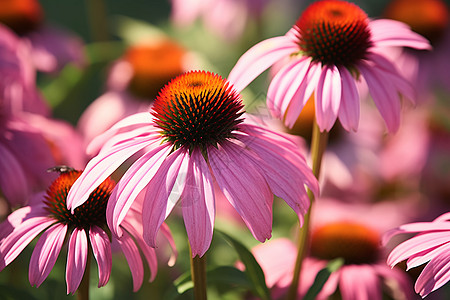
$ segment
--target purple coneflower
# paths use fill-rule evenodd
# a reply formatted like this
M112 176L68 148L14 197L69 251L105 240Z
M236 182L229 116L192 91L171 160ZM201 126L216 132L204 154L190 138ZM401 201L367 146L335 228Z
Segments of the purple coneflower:
M31 257L29 269L29 280L32 285L39 287L49 274L52 269L63 246L68 237L68 252L66 270L67 293L73 293L78 289L85 270L90 248L97 262L99 270L99 287L106 285L110 277L112 262L111 243L119 245L129 264L133 279L134 291L139 289L143 281L144 269L139 250L140 248L148 263L151 273L151 281L156 277L157 263L155 249L148 247L142 238L142 229L139 208L132 208L121 224L123 234L120 239L116 239L114 235L110 238L110 234L106 224L106 206L115 182L108 178L103 182L90 194L88 199L72 213L67 209L66 196L74 181L80 176L81 172L68 168L60 169L60 175L50 186L45 194L43 193L29 205L13 212L0 226L0 271L13 261L34 238L41 234ZM165 224L162 229L172 246L173 242L168 228Z
M267 105L273 116L284 120L286 126L292 127L309 98L314 92L316 119L321 130L329 131L338 117L345 130L357 130L360 114L359 92L356 85L364 78L371 95L390 132L396 131L400 123L400 102L399 92L414 102L414 91L407 81L400 75L393 64L382 55L384 47L401 46L422 49L431 49L426 39L410 30L408 26L400 22L392 20L372 20L356 5L345 1L333 0L325 0L313 3L305 10L291 30L286 35L272 38L263 41L251 48L240 58L228 78L239 92L262 72L280 60L289 60L275 75L268 89Z
M91 147L106 142L98 155L89 162L84 172L75 183L68 196L68 208L74 209L84 203L91 192L126 160L139 151L145 149L144 153L127 171L118 183L112 194L107 210L108 225L116 235L122 235L119 227L130 206L140 193L145 193L142 213L144 228L144 238L149 245L155 246L155 236L163 222L180 198L183 216L193 256L202 256L208 249L212 238L215 215L215 199L214 184L218 186L228 200L240 215L256 239L262 242L271 237L273 194L283 198L298 215L301 223L309 205L309 199L306 192L305 183L314 193L318 193L318 184L299 149L296 138L249 123L244 117L241 97L226 80L217 75L203 71L192 71L179 76L166 85L155 100L152 111L133 115L117 124L93 141Z
M415 284L415 291L423 297L440 288L450 280L450 217L450 213L445 213L431 222L421 222L402 225L387 232L383 237L383 243L386 244L393 236L404 233L418 233L417 235L403 242L393 249L387 259L387 264L393 267L399 263L406 260L407 270L426 264Z

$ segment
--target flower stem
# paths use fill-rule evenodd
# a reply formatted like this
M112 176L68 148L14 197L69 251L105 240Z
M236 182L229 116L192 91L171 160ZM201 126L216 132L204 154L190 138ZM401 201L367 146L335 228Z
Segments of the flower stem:
M190 262L191 268L191 276L194 286L194 300L207 300L206 283L206 263L205 254L201 258L197 255L193 258L191 248L189 247Z
M87 258L85 271L83 277L83 278L77 291L77 300L89 300L89 292L90 272L92 250L90 246L88 248L88 253Z
M300 276L303 260L309 247L310 217L314 200L314 195L308 188L308 193L310 200L310 205L307 213L305 214L303 227L299 229L298 240L298 251L293 274L293 278L287 294L286 300L295 300L297 296L297 293L300 281ZM311 147L312 171L316 178L319 179L322 158L326 148L328 139L328 131L321 132L315 120L313 126L313 130L312 134Z

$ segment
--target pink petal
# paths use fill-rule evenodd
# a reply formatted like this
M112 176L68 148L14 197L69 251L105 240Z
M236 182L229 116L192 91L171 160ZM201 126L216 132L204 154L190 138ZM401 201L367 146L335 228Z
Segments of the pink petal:
M302 57L294 59L283 67L274 77L269 85L267 97L267 106L276 118L282 119L293 97L300 86L300 85L305 78L311 59L307 57Z
M435 290L441 287L445 284L450 280L450 257L448 254L450 250L450 244L441 247L441 253L433 259L427 264L418 278L415 285L415 289L422 297L426 297L430 293Z
M287 57L291 54L299 51L299 46L291 38L284 36L280 36L265 40L255 45L242 55L231 71L228 77L228 81L234 85L234 89L238 92L242 90L260 74L276 62L285 57Z
M0 170L2 170L0 173L0 188L2 193L11 206L14 207L26 204L29 190L28 184L24 170L16 158L7 148L0 144Z
M125 231L124 232L120 239L113 239L118 242L124 254L131 271L133 280L133 291L136 292L141 287L143 280L144 270L142 260L140 255L139 250L136 245L131 236Z
M122 177L113 190L108 203L106 213L108 225L115 235L116 234L120 238L121 232L119 225L125 217L130 207L138 195L148 184L160 167L166 157L172 149L172 145L169 143L165 143L146 153L133 164Z
M427 39L420 35L414 32L405 24L401 22L393 20L384 19L380 19L369 22L369 27L372 35L371 39L375 47L391 47L389 46L408 47L413 48L421 50L430 50L431 47Z
M101 228L96 226L92 226L89 231L89 237L92 248L93 254L96 260L98 265L99 279L98 287L105 286L109 280L112 266L112 259L110 241L108 236L106 232Z
M208 151L209 162L215 178L220 188L227 199L240 215L256 239L262 242L271 237L272 223L272 206L273 196L263 176L258 168L249 158L249 154L247 150L229 142L225 142L217 149L211 146Z
M292 98L291 102L287 111L285 118L285 124L288 128L292 128L297 120L304 106L307 102L315 90L317 86L320 76L322 72L322 68L320 64L316 63L310 63L308 71L305 80L303 80L300 86Z
M384 72L380 69L369 65L365 63L360 63L358 67L359 70L362 74L367 83L371 95L375 104L383 118L390 132L396 132L400 125L400 100L396 90L388 80L383 76L387 72Z
M214 190L212 182L212 178L207 164L203 156L199 150L195 150L191 153L191 157L187 172L185 188L181 196L182 202L182 209L183 217L189 241L192 251L192 257L198 256L202 257L208 249L212 239L215 215L215 201Z
M448 232L434 232L416 236L402 243L393 249L389 255L386 263L392 267L398 263L409 258L410 257L416 255L416 254L429 249L448 242L449 241Z
M315 109L317 122L321 131L330 131L336 120L340 106L342 91L342 87L341 78L337 67L333 66L324 66L316 89L316 96Z
M397 228L392 229L386 232L383 236L382 242L384 245L394 236L398 234L407 233L411 233L431 231L450 231L450 222L438 222L432 221L434 222L419 222L407 224L402 225ZM450 242L450 236L449 239Z
M87 260L88 250L88 243L87 239L86 232L82 229L75 228L72 233L69 240L68 249L67 263L66 268L66 272L67 294L71 293L74 294L78 288L83 278Z
M14 229L12 233L3 239L0 245L0 252L2 256L0 260L0 271L6 266L11 263L32 240L40 233L56 221L47 217L36 217L27 220Z
M178 252L176 248L175 242L170 230L169 226L166 224L164 222L160 228L160 230L166 238L172 250L172 254L168 262L169 267L170 266L173 266L175 263L178 256Z
M30 259L29 274L29 280L31 285L34 286L39 287L49 274L53 267L56 261L64 242L67 231L67 226L62 224L56 224L49 228L42 234L37 243Z
M0 242L11 233L12 233L15 228L21 226L21 224L27 220L35 217L39 217L47 214L41 202L44 198L40 194L39 199L39 205L27 206L16 210L9 215L5 221L0 224Z
M348 266L344 266L340 271L341 275L340 284L339 286L341 291L342 299L345 300L372 300L382 299L381 290L381 286L380 281L376 273L371 266L367 265L350 265Z
M350 73L345 67L341 67L339 70L342 80L342 92L341 103L339 111L339 119L344 129L348 131L352 130L356 132L358 128L360 116L360 100L355 80Z
M144 236L144 240L152 247L156 247L156 235L161 225L176 203L176 201L170 198L177 178L181 175L185 175L187 172L186 168L189 160L188 154L184 149L180 148L167 157L147 187L143 207L142 215ZM176 191L182 193L184 183L181 183L181 191Z
M81 176L77 179L69 191L67 198L67 207L73 211L77 207L83 204L88 198L91 193L106 179L126 160L138 151L155 142L155 139L151 139L147 137L139 137L129 140L125 140L123 143L119 144L112 148L107 152L103 152L90 160Z
M445 213L438 217L434 220L432 221L434 222L438 222L449 221L450 219L450 212L446 212L448 213Z

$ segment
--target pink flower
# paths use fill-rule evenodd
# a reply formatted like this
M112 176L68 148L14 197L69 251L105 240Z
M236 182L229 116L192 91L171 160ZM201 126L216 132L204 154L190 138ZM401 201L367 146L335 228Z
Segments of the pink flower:
M78 126L86 141L90 142L93 138L105 131L120 120L135 113L147 111L161 88L173 78L191 69L195 63L191 53L175 42L167 38L143 40L129 47L121 58L114 62L108 74L107 90L86 109L80 118Z
M389 131L394 132L399 128L401 107L399 93L414 101L414 90L398 72L393 64L381 54L385 47L400 46L422 49L431 49L426 39L410 30L407 25L393 20L370 20L364 12L354 4L336 0L316 1L306 9L293 27L286 35L272 38L261 42L250 49L241 57L230 73L229 78L239 92L246 87L251 81L269 67L283 59L290 59L275 75L269 87L267 97L267 105L272 114L279 119L283 119L286 126L292 127L309 98L314 92L316 119L321 130L329 131L338 117L345 130L357 130L360 116L359 94L357 86L364 79L371 95L386 124Z
M123 235L119 240L113 236L111 243L106 224L105 214L107 202L115 183L109 178L99 185L84 204L75 210L74 215L66 208L66 198L68 191L81 172L69 168L59 169L60 175L51 185L45 194L41 194L30 205L14 211L0 226L0 271L13 261L34 238L42 232L31 257L29 269L29 280L31 285L39 287L50 273L67 238L68 238L68 251L66 273L67 293L73 293L77 290L85 271L88 252L90 247L99 267L99 287L106 285L110 276L112 264L111 244L118 245L128 261L133 278L134 291L139 289L143 280L144 270L139 250L140 248L146 259L151 271L151 280L155 279L157 265L155 249L148 247L142 239L142 225L140 221L139 207L132 207L122 223ZM171 244L173 243L168 227L163 224L162 230Z
M217 75L202 71L193 71L179 76L164 87L156 99L151 112L139 113L122 120L92 142L90 148L105 144L99 154L88 163L84 172L75 183L68 196L68 208L74 209L84 203L91 192L126 160L139 151L145 149L138 160L128 169L112 193L107 212L108 224L114 233L121 237L122 231L119 227L130 206L140 193L145 193L142 215L144 227L144 238L149 245L155 246L155 236L159 228L180 198L183 216L193 256L202 256L208 249L212 238L215 215L215 202L214 183L218 186L230 203L240 215L256 239L262 242L271 237L273 194L283 198L297 214L301 223L309 205L305 184L314 192L318 192L317 181L308 167L294 138L248 123L243 115L241 98L226 81Z
M12 29L20 38L24 43L31 44L33 65L39 70L45 72L59 72L67 63L74 63L80 67L85 63L85 59L83 49L83 43L80 38L64 30L50 26L45 23L45 19L44 12L38 0L8 0L2 2L2 9L0 13L0 22Z
M407 270L427 263L417 280L415 284L415 291L423 297L440 288L450 280L450 237L449 233L450 229L450 213L445 213L431 222L421 222L402 225L387 232L383 237L383 243L385 244L394 236L403 233L420 233L415 236L403 242L394 248L387 259L387 264L393 267L397 264L406 260Z

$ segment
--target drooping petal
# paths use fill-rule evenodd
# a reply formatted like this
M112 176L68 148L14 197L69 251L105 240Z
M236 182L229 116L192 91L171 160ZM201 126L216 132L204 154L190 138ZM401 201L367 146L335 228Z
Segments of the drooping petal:
M67 226L62 224L56 224L44 232L39 239L35 247L30 260L29 271L29 280L31 285L34 286L39 287L49 274L53 267L56 261L64 242L67 231Z
M93 254L96 260L98 265L99 279L98 287L105 286L109 280L111 272L112 266L112 258L110 242L109 238L106 232L101 228L96 226L92 226L89 231L89 238L92 248Z
M2 170L0 173L0 189L2 193L6 199L13 207L21 205L25 205L28 196L29 188L25 173L19 162L13 154L7 148L0 144L0 170Z
M67 207L73 211L77 207L83 204L88 198L91 193L105 180L125 161L135 153L149 145L155 142L155 139L150 139L147 137L137 137L130 140L126 140L112 148L107 153L103 152L90 160L84 171L71 187L67 196Z
M445 284L450 280L450 257L448 254L450 250L450 243L441 248L441 253L433 259L427 264L418 278L415 285L415 289L422 297L426 297L430 293L435 290L441 287Z
M298 52L299 48L292 38L285 36L280 36L265 40L255 45L242 55L231 71L228 77L228 81L232 83L236 91L239 92L243 90L250 82L276 62L283 58L288 56L293 53Z
M136 245L131 236L125 231L123 231L123 235L119 239L113 238L114 241L118 242L122 251L124 254L131 271L133 280L133 291L136 292L141 287L143 280L144 270L142 260L140 255L139 250Z
M390 132L396 132L400 125L400 100L394 86L387 80L383 77L383 73L380 69L362 62L359 64L358 68L366 80L369 90L374 102L385 122L387 127Z
M417 49L422 50L431 50L431 47L428 40L422 36L412 31L409 26L404 23L398 21L385 19L378 20L374 20L369 22L369 26L371 33L371 39L375 47L389 47L393 46L404 47L408 47Z
M218 149L211 147L208 151L209 162L215 178L220 188L227 199L240 215L256 239L262 242L271 237L272 223L272 206L270 205L273 200L273 196L263 176L258 168L249 160L247 150L236 145L230 142L224 142Z
M41 232L56 221L47 217L36 217L27 220L14 229L12 233L3 239L0 245L0 271L6 266L11 263L32 240Z
M168 262L168 266L173 266L175 263L178 256L178 252L176 247L175 242L169 227L167 224L163 223L161 227L160 226L160 230L166 238L172 250L172 254Z
M336 66L324 66L317 85L315 108L317 122L321 131L330 131L336 120L340 106L342 91L342 86L340 74Z
M192 257L197 256L202 257L208 249L212 239L215 215L215 199L212 178L207 163L199 150L195 150L191 153L191 157L187 172L185 188L181 196L182 202L182 209L183 217L189 241L192 251Z
M348 131L352 130L356 132L358 128L360 116L360 101L358 92L355 80L351 75L349 71L344 67L340 67L339 70L342 80L342 92L341 103L339 111L339 119L344 129Z
M340 287L342 298L344 300L370 300L368 299L380 300L382 299L381 294L381 286L380 281L377 275L371 268L371 266L367 265L350 265L342 267L340 271L341 276L339 288Z
M87 260L88 250L88 244L86 232L82 229L75 228L72 233L69 240L68 249L67 263L66 268L66 272L67 294L71 293L74 294L78 288L83 278Z
M172 194L172 191L179 176L183 176L187 173L188 153L184 149L180 148L167 157L147 187L144 201L142 214L144 239L151 247L156 247L156 236L162 223L174 207L184 187L184 182L179 182L180 186L178 191L176 191L177 195Z
M120 237L121 233L119 225L125 217L131 205L139 194L148 184L160 167L164 160L171 150L172 146L168 143L165 143L145 154L135 162L133 164L122 177L113 190L107 205L106 215L108 224L113 233Z
M450 222L438 222L434 221L432 222L419 222L407 224L402 225L397 228L392 229L388 231L383 235L382 244L386 244L392 237L398 234L423 232L424 233L428 231L450 231ZM450 236L449 239L450 242Z
M30 206L23 207L14 211L8 216L6 220L0 223L0 243L6 237L17 227L21 226L21 224L27 220L35 217L39 217L45 215L45 212L42 201L43 199L43 194L40 193L32 199L37 198L38 204ZM31 202L35 200L30 200Z
M393 267L398 263L409 258L411 256L442 244L447 243L449 239L448 232L434 232L416 236L400 244L392 250L387 259L387 264Z

